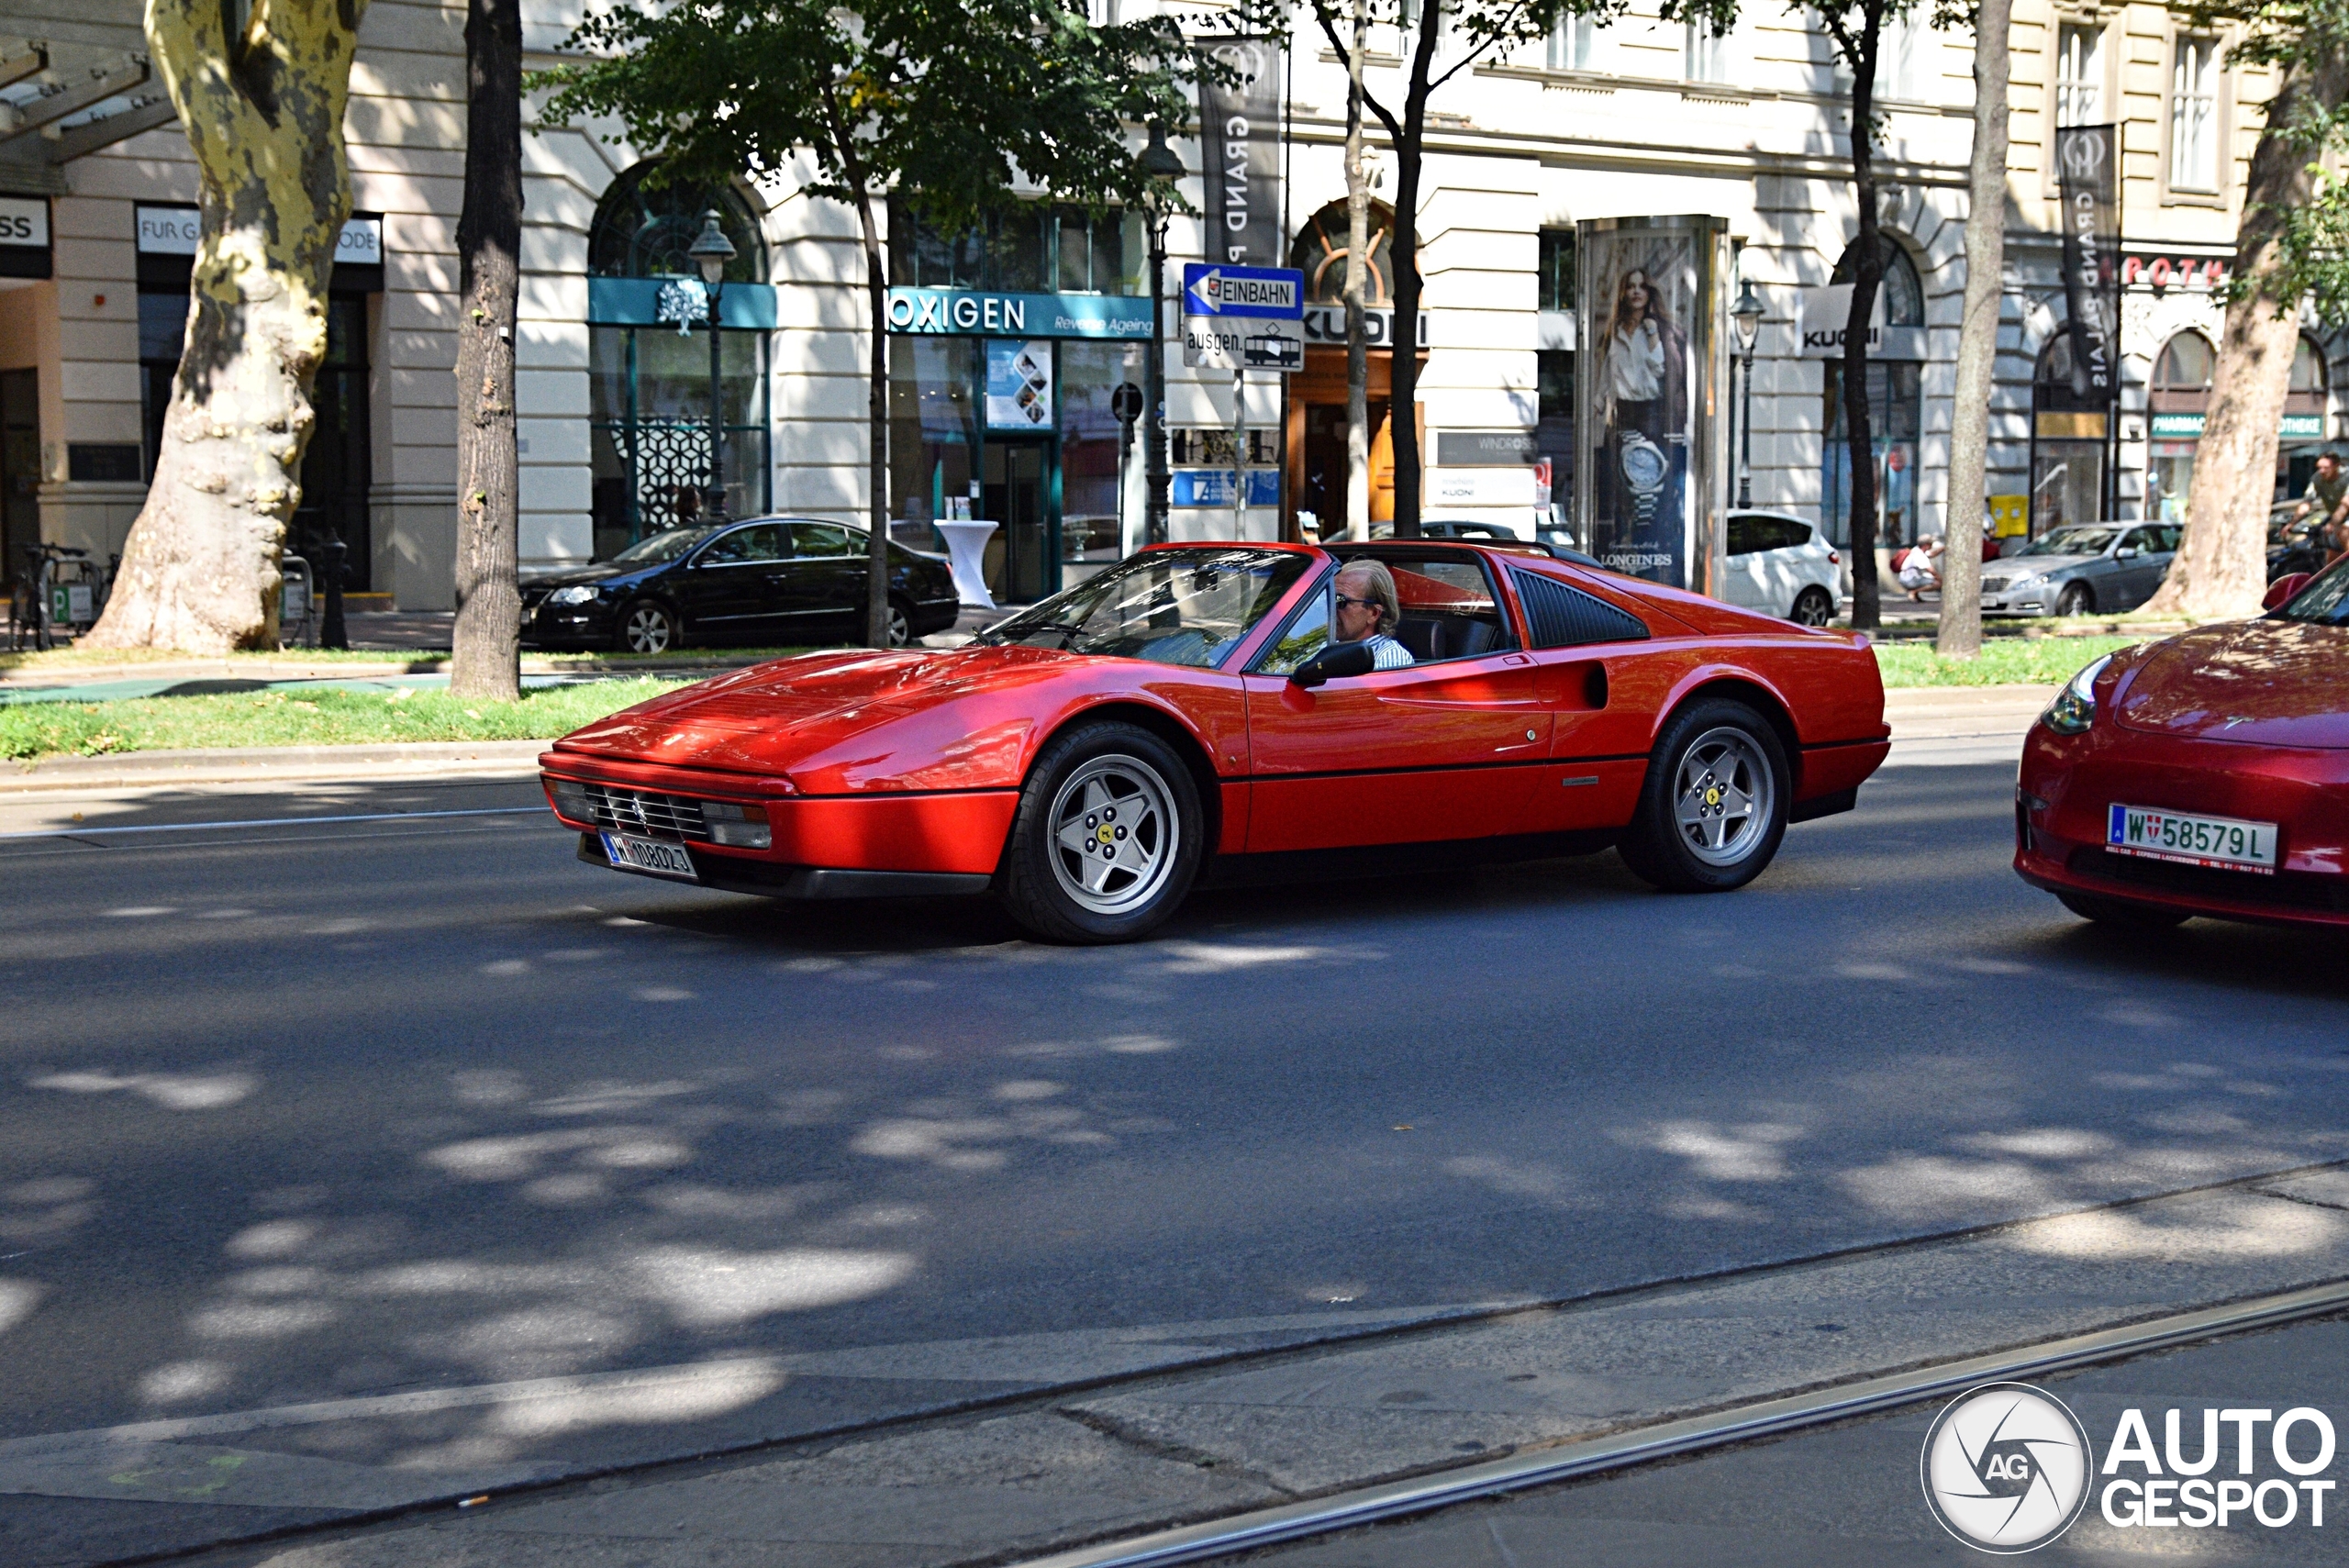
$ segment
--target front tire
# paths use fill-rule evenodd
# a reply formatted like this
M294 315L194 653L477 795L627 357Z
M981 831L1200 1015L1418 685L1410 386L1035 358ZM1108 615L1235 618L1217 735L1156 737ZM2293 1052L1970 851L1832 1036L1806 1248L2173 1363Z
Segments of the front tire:
M2151 932L2174 929L2191 917L2156 906L2070 892L2059 892L2054 895L2065 907L2083 919L2121 929Z
M1767 867L1783 840L1790 799L1790 773L1782 742L1769 724L1751 707L1728 698L1699 698L1675 715L1653 750L1633 823L1618 848L1632 872L1663 891L1719 892L1743 886Z
M1186 896L1205 851L1205 817L1191 772L1169 744L1136 724L1107 721L1077 726L1047 744L1024 786L999 880L1001 900L1013 919L1034 936L1055 941L1093 944L1130 941L1146 935L1165 920Z
M673 651L682 645L681 630L674 612L654 600L635 600L622 608L615 641L619 651L655 655Z
M2054 613L2060 617L2076 617L2093 613L2095 606L2093 592L2086 584L2076 583L2065 586L2057 598Z
M1815 585L1803 589L1794 602L1790 619L1803 626L1812 628L1824 628L1831 624L1835 609L1834 598L1823 588Z

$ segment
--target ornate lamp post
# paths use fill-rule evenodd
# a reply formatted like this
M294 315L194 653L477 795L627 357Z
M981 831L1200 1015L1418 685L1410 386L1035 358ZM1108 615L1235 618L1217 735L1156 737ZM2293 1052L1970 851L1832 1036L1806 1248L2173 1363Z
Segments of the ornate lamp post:
M1742 450L1739 465L1738 506L1751 506L1752 386L1755 351L1765 306L1749 280L1742 280L1740 292L1731 314L1742 367Z
M1146 463L1145 543L1164 542L1168 536L1171 484L1164 430L1165 381L1163 297L1167 213L1163 198L1155 195L1146 204L1152 327L1146 355L1144 400ZM1182 159L1166 145L1166 126L1154 120L1149 127L1149 143L1139 158L1143 175L1167 188L1188 173Z
M711 446L708 484L705 493L704 518L707 521L724 520L727 512L722 465L722 420L719 328L720 304L725 271L738 252L722 231L719 213L712 208L703 215L703 229L688 249L687 255L696 263L707 289L709 338L709 414Z

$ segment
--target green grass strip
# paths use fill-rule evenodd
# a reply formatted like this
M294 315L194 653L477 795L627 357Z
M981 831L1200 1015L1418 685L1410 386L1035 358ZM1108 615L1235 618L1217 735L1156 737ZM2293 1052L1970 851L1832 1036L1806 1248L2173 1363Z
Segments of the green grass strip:
M351 692L317 688L90 703L53 702L0 707L0 758L27 760L53 755L90 756L161 750L551 739L685 683L653 677L601 681L526 691L519 701L507 703L455 697L444 691Z
M1973 660L1943 660L1926 643L1877 643L1875 649L1886 687L1967 686L2015 684L2054 684L2068 679L2090 661L2101 655L2147 640L2144 637L2110 636L1987 640L1980 655Z

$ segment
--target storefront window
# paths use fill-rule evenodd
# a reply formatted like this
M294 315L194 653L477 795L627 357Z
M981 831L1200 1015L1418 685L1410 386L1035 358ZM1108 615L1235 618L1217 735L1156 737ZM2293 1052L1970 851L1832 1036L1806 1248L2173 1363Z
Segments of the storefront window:
M2170 523L2185 522L2201 423L2207 413L2209 392L2215 366L2215 352L2209 339L2199 333L2187 330L2171 338L2156 359L2149 398L2153 425L2147 480L2146 514Z
M958 515L969 517L977 444L974 390L977 339L898 336L889 341L892 515L918 525Z
M1113 208L1097 214L1074 206L1028 202L990 217L978 230L952 239L937 232L905 204L893 202L890 210L890 281L894 286L981 289L1010 293L1052 293L1137 295L1147 292L1146 245L1139 219Z
M1062 485L1061 556L1064 586L1120 558L1124 554L1120 480L1121 428L1110 406L1114 390L1122 382L1142 383L1142 348L1137 344L1071 341L1060 344L1060 450Z
M1876 542L1880 548L1896 549L1917 541L1916 497L1921 402L1921 366L1914 362L1872 361L1866 365L1866 395L1876 489ZM1825 365L1829 426L1822 472L1822 518L1833 544L1849 547L1852 490L1848 427L1842 386L1843 365L1830 360Z
M2072 342L2068 330L2058 330L2043 351L2033 383L2033 434L2030 528L2034 538L2065 525L2098 521L2103 517L2110 409L2094 402L2075 384ZM2154 459L2157 466L2165 450L2184 451L2190 470L2191 441L2164 445L2158 413L2154 420Z

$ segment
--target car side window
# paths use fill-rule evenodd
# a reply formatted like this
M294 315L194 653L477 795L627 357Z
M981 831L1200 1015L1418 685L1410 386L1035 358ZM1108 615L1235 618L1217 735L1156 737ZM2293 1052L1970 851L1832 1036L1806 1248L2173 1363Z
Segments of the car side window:
M1786 518L1772 518L1767 520L1767 541L1764 548L1774 550L1797 548L1809 541L1809 530L1808 526L1797 520Z
M1270 643L1252 667L1253 673L1282 676L1291 673L1329 644L1330 630L1330 584L1326 580L1305 599L1281 633Z
M794 555L802 558L837 558L861 553L854 547L846 531L835 525L817 523L796 523L790 525Z
M1534 649L1558 649L1602 642L1645 639L1651 635L1646 626L1634 616L1545 573L1520 571L1511 573L1520 601L1525 610Z
M1764 547L1757 542L1756 527L1763 520L1750 514L1733 514L1728 518L1726 533L1726 552L1731 556L1750 554Z
M2180 526L2174 524L2151 525L2143 530L2146 538L2143 547L2151 552L2174 553L2178 548L2182 534Z
M736 528L721 536L704 550L697 563L706 566L763 562L780 560L783 555L782 527L774 524L756 524Z

